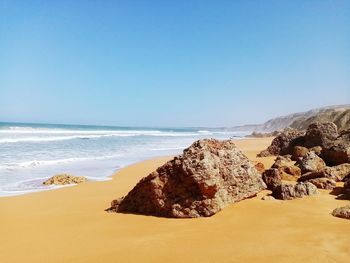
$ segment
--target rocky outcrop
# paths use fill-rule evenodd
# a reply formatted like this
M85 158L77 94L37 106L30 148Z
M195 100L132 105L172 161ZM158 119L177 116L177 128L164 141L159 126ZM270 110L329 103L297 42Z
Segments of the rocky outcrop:
M306 156L301 159L298 159L296 163L297 166L301 169L301 173L303 174L307 172L315 171L319 171L323 170L326 166L325 162L313 152L309 152Z
M295 131L290 131L282 133L274 139L269 147L258 155L260 157L264 156L277 155L294 154L293 159L297 160L297 154L301 154L301 148L296 148L300 152L293 152L296 146L300 146L311 149L313 151L323 159L327 165L332 166L350 162L350 130L343 131L338 135L336 124L329 122L324 123L314 123L310 125L304 136L301 132Z
M276 131L282 131L286 129L306 130L310 124L317 122L331 122L335 123L339 131L350 129L350 105L338 105L336 106L329 106L321 108L315 109L310 110L306 112L295 113L271 119L262 124L244 125L240 126L236 126L231 129L234 131L255 131L256 135L260 132L264 132L264 133Z
M259 157L263 157L275 155L281 155L290 154L295 145L298 145L300 139L304 134L305 133L295 130L288 130L284 132L283 132L275 138L273 140L268 148L257 155Z
M85 177L81 176L75 176L67 174L59 174L54 176L53 176L45 181L44 180L43 185L62 185L73 184L77 184L82 183L87 181L87 179Z
M282 184L282 178L281 178L279 170L275 168L271 168L266 170L265 170L262 175L262 178L266 185L268 189L273 191L276 187Z
M266 187L260 175L248 159L234 144L232 140L221 141L210 139L195 141L189 148L185 149L182 155L176 157L162 166L143 179L123 198L113 201L111 207L108 211L180 218L186 218L206 216L211 216L230 204L254 196Z
M336 217L347 219L350 219L350 205L348 205L346 206L337 208L333 210L332 215Z
M297 198L301 198L306 196L318 194L318 192L316 186L310 183L306 182L304 183L298 183L295 185L282 183L282 184L278 186L274 189L272 194L275 198L283 200L289 200Z
M305 181L311 183L314 185L318 188L320 189L324 189L331 190L335 188L336 186L336 182L334 180L327 178L316 178L312 179Z

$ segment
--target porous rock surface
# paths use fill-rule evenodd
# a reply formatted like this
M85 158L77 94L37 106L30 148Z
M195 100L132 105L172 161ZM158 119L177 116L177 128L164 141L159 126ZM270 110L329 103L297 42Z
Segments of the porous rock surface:
M273 191L277 186L281 185L282 181L279 170L276 168L271 168L265 170L262 175L262 178L266 185L268 189Z
M272 195L277 199L285 200L289 200L297 198L301 198L306 196L318 194L317 187L314 185L310 183L306 182L301 182L303 183L297 183L296 185L288 184L283 183L275 188L273 191Z
M68 174L60 174L53 176L43 182L43 185L62 185L73 184L77 184L82 183L87 181L87 179L85 177L81 176L75 176Z
M337 208L333 210L332 215L336 217L347 219L350 219L350 205L348 205L346 206Z
M307 172L315 171L319 171L323 170L326 166L325 162L313 152L309 152L306 156L301 159L298 159L296 163L297 166L301 169L301 173L303 174Z
M265 150L261 152L256 156L260 157L264 157L274 155L280 155L291 154L294 147L295 146L300 144L299 141L301 137L305 134L303 132L295 130L291 129L293 130L288 130L283 132L272 140L271 145Z
M226 206L235 202L254 196L266 187L260 175L254 166L248 159L235 145L232 140L219 141L214 139L203 139L195 142L180 155L172 159L143 179L123 198L113 201L111 207L107 211L127 213L133 213L166 217L185 218L207 216L211 216L221 210Z
M328 178L322 177L324 178L316 178L305 181L314 184L317 188L322 189L332 190L333 189L336 187L336 182L333 180Z

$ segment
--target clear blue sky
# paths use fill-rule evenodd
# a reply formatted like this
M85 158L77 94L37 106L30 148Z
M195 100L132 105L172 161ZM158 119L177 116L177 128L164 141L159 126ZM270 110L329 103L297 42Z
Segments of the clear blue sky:
M280 1L192 1L188 0L180 1L69 1L28 1L0 0L0 120L7 121L150 126L232 126L237 124L258 123L275 116L321 106L350 103L350 1Z

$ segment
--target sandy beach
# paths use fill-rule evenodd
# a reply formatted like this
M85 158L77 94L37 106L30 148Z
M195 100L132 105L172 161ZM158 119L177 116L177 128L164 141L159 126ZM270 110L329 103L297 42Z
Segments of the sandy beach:
M165 157L146 161L129 166L112 176L112 180L100 182L88 182L77 186L19 196L0 198L0 259L1 263L27 262L183 262L350 262L350 224L348 220L333 217L330 213L334 208L348 204L347 200L337 200L335 196L324 190L320 195L288 201L270 200L262 201L260 197L270 192L264 190L258 196L229 206L217 214L209 218L189 219L169 219L138 215L108 213L103 210L109 207L111 201L126 194L139 180L172 157ZM236 145L254 162L258 161L264 163L265 167L271 167L274 157L256 158L256 153L270 144L271 138L237 140Z

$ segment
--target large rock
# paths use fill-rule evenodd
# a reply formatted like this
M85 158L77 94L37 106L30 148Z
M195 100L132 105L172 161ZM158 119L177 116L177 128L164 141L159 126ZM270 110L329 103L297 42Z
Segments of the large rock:
M336 186L336 182L334 180L327 178L316 178L305 181L311 183L314 185L318 188L322 189L331 190L335 188Z
M333 210L332 215L336 217L347 219L350 219L350 205L348 205L346 206L337 208Z
M272 194L275 198L283 200L289 200L297 198L301 198L305 196L313 195L318 194L317 188L316 186L312 184L307 182L303 183L297 183L296 185L288 184L284 184L284 183L278 186L274 189Z
M282 178L281 178L279 170L275 168L271 168L266 170L265 170L262 175L262 178L266 185L268 189L273 191L276 187L282 184Z
M123 198L112 202L112 207L107 211L142 214L167 217L184 218L207 216L211 216L230 204L254 196L266 187L260 175L248 159L234 144L232 140L220 141L212 139L206 139L194 142L189 148L185 149L182 155L176 157L162 166L143 179Z
M87 179L85 177L81 176L75 176L67 174L60 174L53 176L42 183L45 185L62 185L73 184L77 184L82 183L87 181Z
M268 148L257 155L259 157L264 157L274 155L280 155L291 154L294 147L295 146L301 144L300 140L304 134L303 132L295 130L288 130L281 133L281 134L274 138L271 144Z
M328 147L332 142L333 141L337 139L338 135L337 127L334 123L330 122L317 122L309 125L309 126L304 137L304 142L303 146L307 148L315 147L316 146L320 146L324 148Z
M301 169L301 173L303 174L307 172L314 171L318 171L323 170L326 166L325 162L313 152L309 152L304 158L297 160L296 165Z

